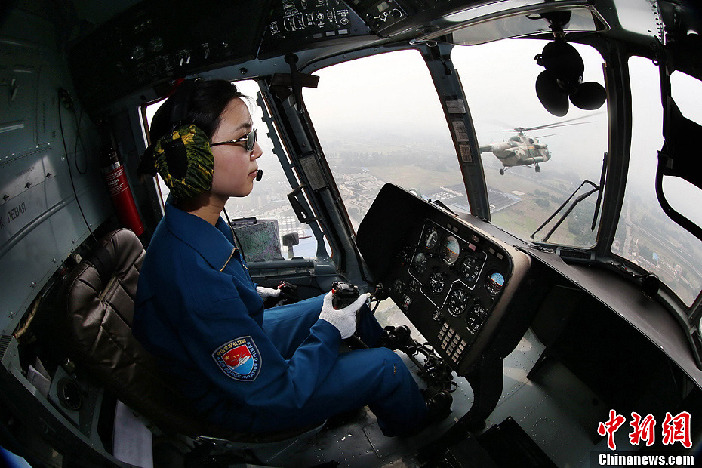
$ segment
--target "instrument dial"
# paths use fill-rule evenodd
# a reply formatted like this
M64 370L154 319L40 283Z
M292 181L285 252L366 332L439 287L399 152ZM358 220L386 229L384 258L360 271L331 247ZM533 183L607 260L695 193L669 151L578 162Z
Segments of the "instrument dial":
M457 239L453 236L449 235L443 243L443 247L442 256L445 262L449 265L453 265L459 257L461 250L460 245Z
M427 263L427 259L426 255L420 252L415 255L412 261L412 264L414 268L418 273L422 273L426 268Z
M425 248L428 250L432 250L437 245L439 240L439 235L435 228L430 228L428 233L425 239Z
M432 293L437 294L441 292L444 288L445 284L445 275L440 272L436 272L431 274L429 281L430 289Z
M466 322L468 330L475 334L477 333L486 319L488 315L488 310L481 302L476 300L470 308L466 317Z
M483 252L478 252L474 254L467 256L460 268L460 272L465 282L472 288L478 280L486 259L486 254Z
M502 274L498 272L494 272L489 275L486 283L486 287L492 296L496 296L502 289L504 285L504 278Z
M459 316L465 312L469 302L469 297L462 288L458 288L451 291L448 298L447 303L447 310L450 315L455 317Z
M398 254L399 259L401 264L403 265L407 265L412 259L413 257L413 253L411 248L405 247Z

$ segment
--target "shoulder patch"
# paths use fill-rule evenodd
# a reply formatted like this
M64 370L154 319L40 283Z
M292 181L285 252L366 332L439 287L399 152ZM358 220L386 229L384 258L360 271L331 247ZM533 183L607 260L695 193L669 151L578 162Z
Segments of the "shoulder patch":
M235 380L242 381L252 381L256 379L259 373L261 365L261 360L259 352L253 340L250 336L245 336L225 343L216 349L212 354L212 356L219 368L229 377Z

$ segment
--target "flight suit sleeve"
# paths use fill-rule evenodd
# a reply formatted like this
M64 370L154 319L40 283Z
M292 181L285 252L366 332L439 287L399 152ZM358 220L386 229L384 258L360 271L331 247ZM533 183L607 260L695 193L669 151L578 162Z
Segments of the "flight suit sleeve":
M284 359L258 323L250 316L243 301L239 298L236 288L232 287L227 298L212 302L202 301L201 306L184 318L189 322L183 329L188 331L183 341L193 361L201 364L201 369L217 387L229 397L255 411L257 407L269 410L288 412L301 408L327 376L336 360L341 339L338 330L325 321L319 320L311 327L309 335L289 359Z

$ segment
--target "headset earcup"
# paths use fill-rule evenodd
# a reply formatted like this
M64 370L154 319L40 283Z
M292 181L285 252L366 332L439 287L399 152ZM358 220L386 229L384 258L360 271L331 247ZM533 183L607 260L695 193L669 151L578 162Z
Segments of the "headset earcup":
M211 149L209 138L203 130L194 125L186 125L178 128L158 141L155 147L155 162L159 173L175 197L181 199L190 198L211 189L214 166L214 156Z
M178 138L173 139L173 133L165 138L161 145L164 150L169 173L176 179L183 179L187 173L188 163L188 159L185 146L182 140Z

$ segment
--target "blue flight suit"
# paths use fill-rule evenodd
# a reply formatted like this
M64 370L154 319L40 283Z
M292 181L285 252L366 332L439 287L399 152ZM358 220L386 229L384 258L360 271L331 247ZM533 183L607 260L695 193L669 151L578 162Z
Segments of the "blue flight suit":
M196 410L211 422L240 432L259 433L291 429L322 422L333 415L367 405L376 414L380 428L387 436L413 433L426 417L427 410L421 394L407 367L395 353L385 348L372 348L339 354L340 332L327 321L318 319L323 296L265 310L227 224L220 217L216 227L167 203L165 216L159 224L149 245L139 278L133 333L146 349L160 358L166 372L174 377L183 394L193 402ZM382 329L364 305L358 332L368 344L376 344Z

